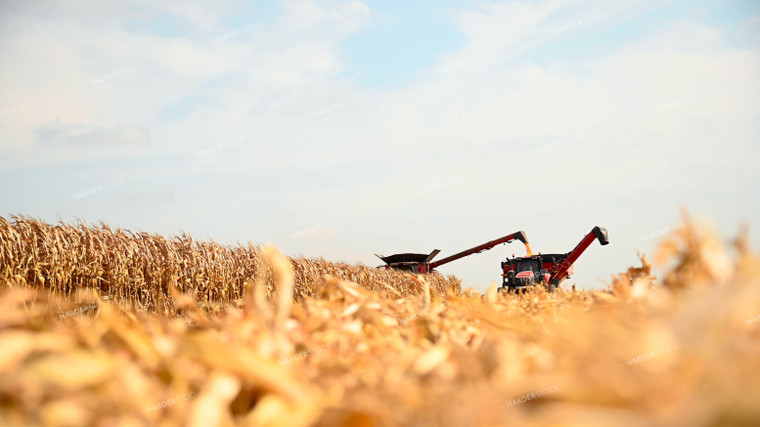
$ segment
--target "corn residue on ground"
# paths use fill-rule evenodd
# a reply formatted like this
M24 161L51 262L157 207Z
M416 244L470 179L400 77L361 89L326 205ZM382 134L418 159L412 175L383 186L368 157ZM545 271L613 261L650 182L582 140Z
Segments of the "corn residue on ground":
M360 426L383 425L425 426L570 425L639 426L760 425L760 260L741 237L730 249L706 229L691 222L665 238L653 260L669 268L661 278L653 277L647 260L612 279L607 290L546 292L539 288L520 295L462 290L456 277L417 276L366 267L284 257L276 249L197 242L187 235L171 238L100 227L52 225L20 216L0 223L0 425L123 426L163 425L218 426Z

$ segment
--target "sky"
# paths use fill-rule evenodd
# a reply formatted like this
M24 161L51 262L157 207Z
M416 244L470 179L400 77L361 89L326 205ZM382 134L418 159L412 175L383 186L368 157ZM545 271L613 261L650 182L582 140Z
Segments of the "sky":
M449 0L395 1L186 1L182 5L144 0L112 1L1 1L0 10L0 217L21 214L54 222L82 221L170 235L185 233L224 244L271 243L287 254L380 266L375 254L441 251L439 258L519 230L525 230L535 252L567 253L596 225L608 228L610 245L593 244L575 264L575 274L566 282L585 289L603 288L612 275L638 264L638 251L652 257L659 239L683 222L682 211L713 226L727 245L745 223L755 250L760 240L760 2L735 0L466 2ZM525 254L522 244L515 242L440 267L481 292L500 279L500 261Z

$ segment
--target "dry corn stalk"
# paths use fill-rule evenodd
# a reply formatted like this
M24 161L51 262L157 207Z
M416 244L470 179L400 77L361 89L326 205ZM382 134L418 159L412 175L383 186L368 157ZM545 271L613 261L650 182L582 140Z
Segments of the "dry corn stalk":
M760 419L760 378L756 367L760 336L760 260L740 238L739 256L726 275L721 266L702 266L704 256L720 251L703 229L674 233L671 255L677 264L657 282L643 256L642 265L617 276L607 290L546 292L539 288L520 295L464 291L437 276L418 278L315 260L288 260L273 249L231 248L195 242L187 235L177 240L100 228L53 226L23 219L24 223L0 222L0 425L424 425L455 426L480 425L756 425ZM77 289L97 290L98 296Z

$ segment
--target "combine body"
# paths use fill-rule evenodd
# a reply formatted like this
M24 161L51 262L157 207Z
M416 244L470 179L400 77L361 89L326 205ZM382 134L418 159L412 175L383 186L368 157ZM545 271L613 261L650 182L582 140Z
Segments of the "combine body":
M591 244L595 240L599 240L601 245L607 245L609 241L607 230L597 226L592 229L573 250L564 254L542 254L508 259L502 263L503 276L503 287L511 291L518 290L537 284L543 284L552 289L558 288L560 282L569 277L573 272L573 264Z

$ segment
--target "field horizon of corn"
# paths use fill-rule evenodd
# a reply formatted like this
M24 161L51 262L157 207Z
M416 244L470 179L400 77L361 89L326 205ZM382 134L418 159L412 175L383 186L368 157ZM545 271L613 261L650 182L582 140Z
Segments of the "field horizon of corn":
M759 425L760 421L760 258L750 250L745 236L739 236L730 249L706 227L690 220L662 240L653 261L668 268L660 278L653 277L648 260L612 278L607 289L590 291L533 289L524 294L503 294L492 287L483 295L462 287L455 277L413 275L321 260L287 258L271 247L227 246L195 241L189 236L168 237L83 225L53 225L23 217L0 218L0 401L0 425L123 426L162 425L218 426L401 425L417 426L576 425L641 426Z
M14 215L10 220L0 217L0 279L68 295L88 289L99 295L143 310L164 312L173 309L170 292L187 293L206 307L223 305L242 298L246 288L258 277L267 282L267 293L274 292L272 273L267 264L261 262L261 247L251 244L226 246L211 242L196 241L188 233L168 238L158 234L110 228L105 222L97 226L83 223L50 225L40 220ZM392 290L403 296L421 284L411 276L400 272L320 259L294 258L292 262L296 284L294 298L299 299L313 295L312 285L321 283L325 276L351 281L376 291ZM427 278L436 293L444 295L448 288L460 293L460 281L454 277L433 274ZM391 282L400 284L395 289L388 286Z

